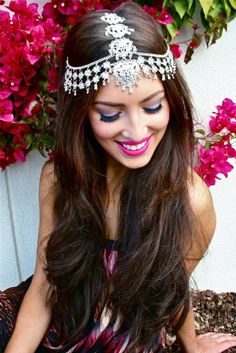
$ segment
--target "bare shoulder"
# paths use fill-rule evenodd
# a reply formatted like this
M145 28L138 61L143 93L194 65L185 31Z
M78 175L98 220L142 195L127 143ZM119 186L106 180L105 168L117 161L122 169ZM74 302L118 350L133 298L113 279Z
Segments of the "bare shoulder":
M54 170L54 164L52 161L48 161L43 165L40 176L39 189L39 228L37 250L37 257L36 266L31 287L37 289L43 285L48 285L43 269L46 263L45 252L46 246L50 235L53 230L54 226L54 203L55 195L54 188L56 180Z
M40 177L39 190L39 226L38 245L39 251L43 242L47 241L49 235L53 229L54 225L54 211L55 189L56 181L54 171L54 163L50 161L51 162L46 162L42 168Z
M55 174L54 169L54 165L53 161L48 161L43 165L40 176L39 193L39 197L41 202L42 201L46 198L52 198L53 194L53 192L56 182Z
M54 162L52 161L47 161L43 166L41 171L40 178L40 183L52 185L55 181L54 164Z
M188 186L189 192L190 202L193 212L195 216L195 222L194 237L192 246L188 255L188 260L190 260L187 265L190 273L193 271L199 261L202 257L206 251L211 241L215 231L216 223L216 217L213 203L211 195L209 189L203 180L202 180L194 171L189 179Z
M196 216L201 222L201 223L205 221L206 219L208 223L210 218L214 224L215 220L215 213L214 209L213 202L210 191L208 187L202 179L194 172L193 173L191 178L189 178L188 186L190 201L193 211Z

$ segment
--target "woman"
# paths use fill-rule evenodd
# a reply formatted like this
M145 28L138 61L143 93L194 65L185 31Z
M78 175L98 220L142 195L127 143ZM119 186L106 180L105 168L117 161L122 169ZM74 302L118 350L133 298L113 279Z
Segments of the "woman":
M236 338L230 335L210 333L196 337L192 309L189 296L189 276L206 250L215 229L215 215L208 189L192 170L193 136L192 108L187 87L176 66L173 57L154 20L133 3L122 4L114 13L105 11L95 12L85 16L72 29L65 44L59 91L59 107L55 139L55 163L46 163L42 170L40 182L40 222L37 265L31 282L23 299L12 336L6 348L5 353L46 352L163 352L165 345L164 327L169 323L173 326L186 353L217 353L236 345Z

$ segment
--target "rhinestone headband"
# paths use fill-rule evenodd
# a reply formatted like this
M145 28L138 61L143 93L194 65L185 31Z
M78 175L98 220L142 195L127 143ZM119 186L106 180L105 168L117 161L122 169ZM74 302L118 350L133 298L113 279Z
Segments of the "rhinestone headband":
M109 55L84 66L76 67L69 64L69 59L66 60L66 67L64 88L67 93L76 95L78 90L85 90L88 94L91 88L98 89L98 84L100 81L104 85L108 84L112 75L115 77L116 85L120 85L124 91L126 87L131 94L133 87L140 78L141 72L145 77L157 79L157 73L162 80L173 78L176 71L176 64L170 49L168 43L166 53L161 55L155 54L138 52L136 47L133 43L126 35L131 35L134 30L123 23L125 19L113 13L107 13L100 18L109 25L105 28L105 36L111 36L114 38L111 42L108 49ZM112 59L113 63L109 60Z

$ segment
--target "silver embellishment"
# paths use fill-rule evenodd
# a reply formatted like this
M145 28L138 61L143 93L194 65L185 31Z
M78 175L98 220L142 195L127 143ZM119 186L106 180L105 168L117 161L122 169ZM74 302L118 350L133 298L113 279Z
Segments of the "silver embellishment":
M135 86L140 78L141 73L146 77L157 79L157 73L162 80L174 78L176 70L176 64L172 53L167 42L167 49L165 54L155 54L139 52L131 39L124 36L131 35L134 29L123 24L124 18L112 13L107 13L100 18L109 25L105 28L105 35L113 37L108 50L109 55L84 66L76 67L69 64L69 59L66 60L66 67L64 87L66 92L76 94L78 90L86 89L87 94L92 86L97 91L100 80L104 86L110 82L110 78L113 74L116 80L116 84L121 86L124 91L126 87L131 94L133 86Z

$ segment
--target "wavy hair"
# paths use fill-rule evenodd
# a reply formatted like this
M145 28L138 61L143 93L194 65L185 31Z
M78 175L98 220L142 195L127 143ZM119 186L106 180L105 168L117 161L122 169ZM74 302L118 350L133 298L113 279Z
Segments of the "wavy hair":
M108 194L106 176L106 162L102 148L94 138L88 119L88 113L94 98L94 91L87 94L83 91L78 92L77 97L63 91L65 61L67 56L72 65L81 66L106 56L110 40L104 34L106 24L99 19L105 11L99 11L83 16L70 32L65 43L60 78L58 115L55 136L55 169L57 184L54 209L55 227L51 234L46 248L47 276L51 286L49 300L52 310L53 319L57 327L59 336L65 346L76 341L80 334L88 329L98 303L110 307L115 317L119 315L121 321L120 332L130 331L132 337L129 349L146 348L152 338L177 312L181 308L181 313L176 329L180 327L186 317L189 307L189 277L185 265L185 259L193 239L194 218L190 203L188 191L189 170L192 164L193 138L193 109L188 88L178 68L175 79L164 81L163 84L170 109L170 120L166 131L151 160L146 166L139 169L129 170L122 180L120 202L119 201L117 238L119 242L118 262L117 267L111 279L107 278L103 264L102 251L109 233L106 217L106 206L104 202ZM158 24L135 3L124 3L113 12L126 18L126 24L135 29L131 37L139 51L158 54L166 52L166 45Z

